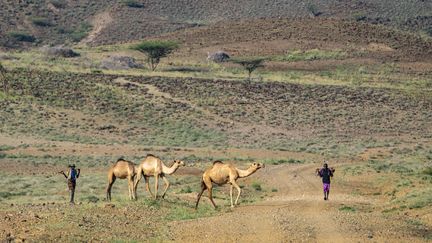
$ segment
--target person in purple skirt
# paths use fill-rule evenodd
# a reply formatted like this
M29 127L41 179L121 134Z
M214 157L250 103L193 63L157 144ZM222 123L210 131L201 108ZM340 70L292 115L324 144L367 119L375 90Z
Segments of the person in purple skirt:
M335 170L332 168L328 168L328 165L326 161L323 166L323 168L319 169L317 169L317 175L319 175L322 179L323 184L324 200L328 200L330 189L331 177L333 177L333 174Z

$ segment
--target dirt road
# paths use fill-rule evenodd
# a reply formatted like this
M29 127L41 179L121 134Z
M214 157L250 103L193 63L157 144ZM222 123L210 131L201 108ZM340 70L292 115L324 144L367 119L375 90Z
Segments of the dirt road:
M278 192L273 196L257 204L237 207L231 212L215 217L171 223L172 239L179 242L291 242L305 241L310 242L351 242L371 240L380 242L392 240L401 241L423 241L413 235L396 219L389 219L380 212L372 209L379 208L380 202L351 193L353 189L349 182L339 180L337 171L333 182L329 201L324 201L321 192L321 181L314 174L315 165L284 165L267 168L257 173L256 176L272 188L277 188ZM210 203L206 197L202 203Z

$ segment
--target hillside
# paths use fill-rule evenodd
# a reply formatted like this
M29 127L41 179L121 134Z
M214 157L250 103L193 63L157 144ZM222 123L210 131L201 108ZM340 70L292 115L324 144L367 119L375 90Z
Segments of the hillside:
M1 0L0 27L1 33L0 42L2 46L13 47L46 44L55 44L79 42L90 34L99 37L99 42L109 43L126 42L199 25L206 25L225 20L242 19L275 18L337 18L389 25L413 31L430 31L432 2L419 0L411 1L374 1L370 0L356 1L340 1L336 0L314 1L253 1L173 1L129 1L137 4L129 6L123 1L110 0L106 1L95 1L81 0L77 1L63 0L22 1ZM22 34L27 38L24 42Z
M431 36L432 4L430 0L391 1L387 0L167 0L0 0L0 242L321 242L429 242L432 238L432 42ZM158 156L164 164L158 183L152 170L148 173L151 190L160 196L167 189L165 198L151 196L143 180L137 185L138 200L129 200L126 180L116 173L111 202L107 200L107 173L120 157L139 165L149 153ZM178 42L178 49L163 57L155 70L150 69L148 56L133 47L141 40L168 40ZM241 194L235 188L233 197L239 195L239 204L232 208L232 186L214 184L212 191L206 189L197 210L195 206L204 175L213 174L223 179L237 173ZM323 184L316 172L326 160L335 170L329 198L323 198ZM68 183L62 174L72 164L81 169L75 193L75 203L70 204ZM223 172L204 173L216 160L237 167L227 175ZM259 59L262 65L251 73L237 61L243 59ZM227 62L213 62L207 55L216 51L224 51L231 57ZM181 159L186 166L166 170ZM213 209L207 196L212 195L218 207ZM256 162L266 165L255 172ZM66 47L51 47L46 44L65 44ZM133 167L128 167L128 175L134 176Z

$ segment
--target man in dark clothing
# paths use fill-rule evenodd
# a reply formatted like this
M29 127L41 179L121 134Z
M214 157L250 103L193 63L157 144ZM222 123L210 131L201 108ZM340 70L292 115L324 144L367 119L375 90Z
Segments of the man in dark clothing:
M329 178L333 177L333 175L334 169L332 168L329 169L327 163L324 163L323 168L322 168L318 171L318 175L322 178L324 195L324 200L328 200L328 199L330 188L331 179Z
M67 175L62 171L58 172L64 175L67 180L69 191L70 189L70 203L73 204L74 204L74 196L76 184L76 179L79 178L80 173L80 169L75 170L75 165L69 165L69 170Z

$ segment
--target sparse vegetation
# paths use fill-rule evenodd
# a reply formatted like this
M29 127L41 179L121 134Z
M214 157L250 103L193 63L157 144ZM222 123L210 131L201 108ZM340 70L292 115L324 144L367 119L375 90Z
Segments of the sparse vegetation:
M9 32L8 35L9 36L16 41L23 42L35 42L36 40L36 39L33 35L25 33L26 32L21 32L11 31L13 32Z
M287 62L304 61L321 60L336 59L341 59L346 57L347 53L344 52L339 50L332 50L330 51L326 50L313 49L304 51L299 50L290 52L285 55L281 56L275 56L270 58L270 60L277 61Z
M88 33L92 28L92 27L89 23L85 22L83 22L74 30L69 34L70 37L73 42L78 42L85 38L88 34Z
M5 93L7 96L9 89L9 82L7 74L7 71L1 63L0 64L0 80L2 83L4 95Z
M253 182L251 186L257 191L261 191L262 190L261 183L254 181L256 182Z
M151 70L154 71L157 67L160 61L160 59L165 57L178 48L178 44L176 42L170 41L160 41L156 40L154 41L145 41L139 44L132 47L132 49L136 50L145 54L146 54L148 62L149 65Z
M315 4L311 3L308 3L307 5L307 9L312 16L316 17L321 15L322 13Z
M432 176L432 167L427 167L423 170L423 174L425 174L431 176Z
M52 26L52 24L49 19L42 17L35 17L31 19L31 22L35 25L43 27L47 27Z
M125 0L121 2L123 3L123 4L129 7L136 8L143 8L144 6L144 4L135 0Z
M66 7L67 6L67 2L64 0L51 0L50 3L55 7L61 9Z
M340 207L339 210L341 211L350 212L354 212L357 210L353 207L344 205L345 206Z

